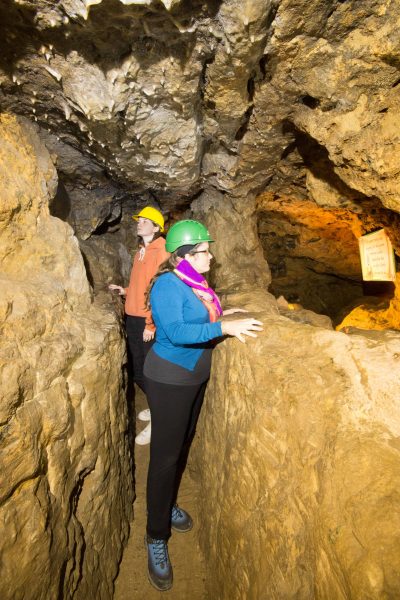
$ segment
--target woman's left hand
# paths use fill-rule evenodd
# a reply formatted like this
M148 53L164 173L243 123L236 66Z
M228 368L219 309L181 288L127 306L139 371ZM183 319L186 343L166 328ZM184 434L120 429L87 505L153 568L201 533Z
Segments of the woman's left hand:
M148 342L150 341L154 338L155 332L155 331L144 329L143 334L143 340L144 342Z
M232 308L223 311L223 315L225 316L240 312L243 313L247 313L248 311L244 309L238 308Z

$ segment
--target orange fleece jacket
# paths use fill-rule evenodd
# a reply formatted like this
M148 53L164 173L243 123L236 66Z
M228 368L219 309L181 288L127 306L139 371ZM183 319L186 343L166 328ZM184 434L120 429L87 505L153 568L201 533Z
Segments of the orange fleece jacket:
M151 330L155 330L150 310L146 309L145 304L145 292L151 280L157 271L161 263L168 259L170 255L165 249L165 238L159 237L144 248L138 250L134 258L129 285L126 289L125 314L132 316L146 317L145 328Z

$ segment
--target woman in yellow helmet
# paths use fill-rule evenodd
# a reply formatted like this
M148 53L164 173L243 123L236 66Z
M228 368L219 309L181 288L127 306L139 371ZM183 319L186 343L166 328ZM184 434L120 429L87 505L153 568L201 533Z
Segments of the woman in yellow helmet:
M132 217L137 223L137 232L139 239L139 248L134 258L129 284L127 289L111 283L109 289L118 291L121 296L126 296L125 308L128 345L133 371L134 382L146 393L143 373L143 366L146 356L154 341L155 328L150 310L146 307L145 296L146 289L157 271L161 263L168 259L169 254L165 249L165 240L161 235L164 230L164 218L160 211L152 207L148 206ZM150 443L151 423L136 437L136 442L143 445ZM147 409L140 415L143 420L150 420L150 414Z

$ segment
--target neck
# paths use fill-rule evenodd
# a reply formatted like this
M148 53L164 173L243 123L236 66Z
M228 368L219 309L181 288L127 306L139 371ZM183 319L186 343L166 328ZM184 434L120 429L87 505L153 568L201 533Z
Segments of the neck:
M152 242L154 236L152 235L148 235L150 236L141 236L142 239L145 246L146 246Z

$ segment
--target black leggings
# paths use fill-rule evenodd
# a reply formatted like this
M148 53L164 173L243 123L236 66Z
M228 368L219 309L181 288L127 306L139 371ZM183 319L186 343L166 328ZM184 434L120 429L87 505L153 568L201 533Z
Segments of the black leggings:
M132 368L134 382L138 385L143 392L145 392L145 383L143 371L144 362L148 352L154 343L154 339L148 342L143 342L143 334L145 327L145 318L136 316L126 315L126 329L128 344L128 349L130 361Z
M150 459L147 484L147 508L148 512L147 533L153 539L168 539L171 531L171 509L176 500L181 477L185 467L187 458L204 397L207 381L199 385L192 386L172 385L160 383L145 377L147 398L151 413L152 426L150 452Z

